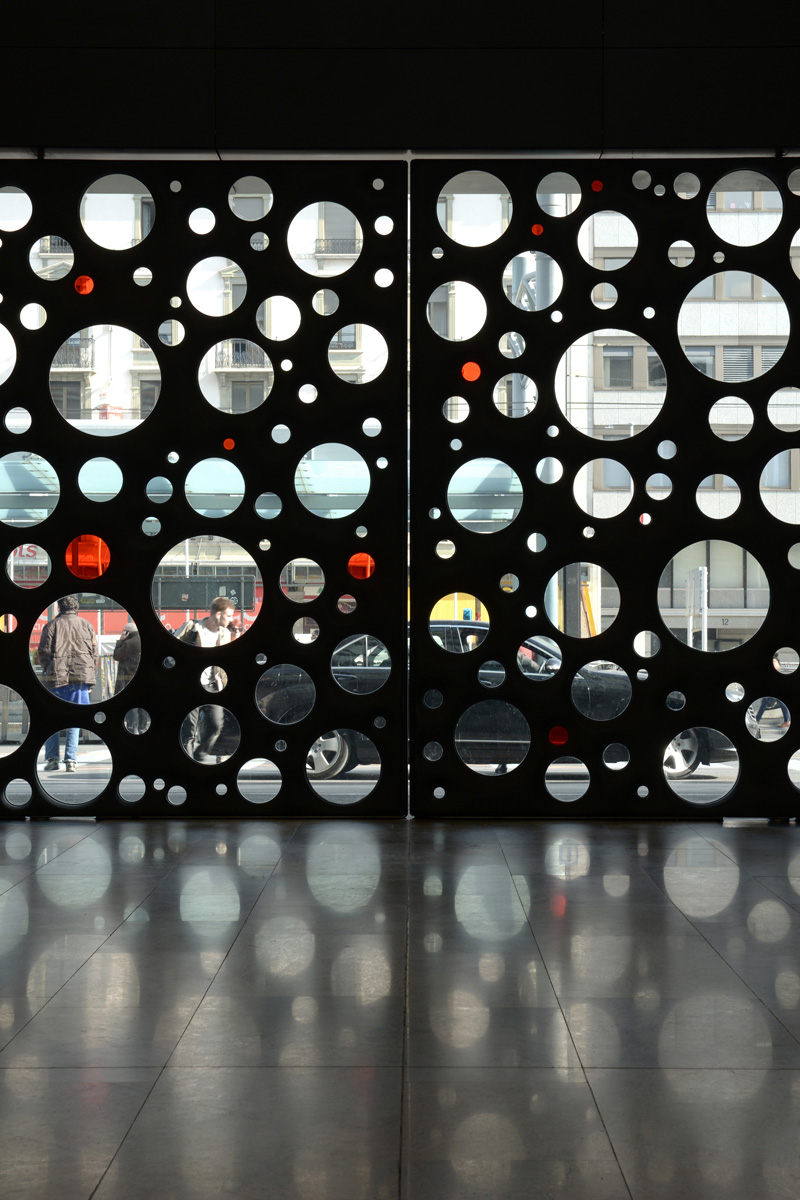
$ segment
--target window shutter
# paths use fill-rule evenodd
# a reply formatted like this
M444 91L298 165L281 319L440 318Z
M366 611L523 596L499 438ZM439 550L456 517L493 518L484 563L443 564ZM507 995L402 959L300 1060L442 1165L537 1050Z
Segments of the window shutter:
M725 346L723 350L723 359L724 381L729 382L739 382L748 380L753 377L753 346Z

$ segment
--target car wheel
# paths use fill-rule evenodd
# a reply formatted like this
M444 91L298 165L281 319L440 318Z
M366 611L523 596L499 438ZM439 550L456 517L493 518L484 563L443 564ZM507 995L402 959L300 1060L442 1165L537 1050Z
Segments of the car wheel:
M309 750L306 761L306 769L309 776L315 780L323 780L336 777L345 770L350 756L350 747L348 742L339 732L333 731L323 735L314 742Z
M671 742L664 756L664 772L670 779L680 779L691 775L696 769L700 761L698 737L693 730L688 730L677 737Z

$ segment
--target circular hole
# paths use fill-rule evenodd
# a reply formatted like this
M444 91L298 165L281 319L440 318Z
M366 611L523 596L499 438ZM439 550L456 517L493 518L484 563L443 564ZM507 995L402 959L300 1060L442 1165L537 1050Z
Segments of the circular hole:
M639 669L636 674L637 681L644 682L649 679L649 672L645 669Z
M561 651L557 643L547 636L535 635L525 640L518 648L516 659L517 667L525 679L534 682L544 682L550 680L560 670L562 659Z
M282 778L279 768L270 760L266 758L254 758L247 761L240 769L237 775L237 788L244 799L255 804L267 803L276 797L280 790Z
M332 519L341 519L354 513L366 500L370 487L370 471L363 457L350 447L341 443L324 443L309 450L300 461L295 472L294 483L298 498L304 507L317 516Z
M429 297L427 307L427 316L430 327L437 335L448 341L457 342L468 340L476 335L484 325L487 315L487 304L482 294L473 284L460 280L453 280L440 285Z
M546 484L551 484L559 481L563 475L563 466L559 460L553 457L547 457L538 461L536 465L536 475L539 480Z
M450 442L450 446L451 450L456 451L460 451L463 446L461 439L452 439Z
M156 616L173 634L187 645L202 648L211 648L227 644L249 629L257 616L262 602L263 583L260 571L248 552L236 543L220 535L204 534L183 539L164 554L152 578L151 600ZM216 573L222 565L227 571L225 578Z
M444 416L450 423L460 423L464 421L469 414L469 404L464 398L457 396L452 396L443 404L442 411Z
M442 539L436 545L435 552L439 558L446 559L453 557L456 551L456 546L450 539Z
M176 785L169 788L167 792L167 797L168 803L174 806L178 806L184 804L187 798L187 792L185 788L179 785Z
M368 532L367 528L362 525L357 526L355 531L356 535L360 538L366 537Z
M591 299L595 307L602 309L612 308L618 299L618 290L611 284L604 282L594 286L591 292Z
M746 726L750 734L757 740L764 742L771 742L779 740L789 732L791 721L789 709L781 699L768 695L759 697L748 707L746 715Z
M321 567L314 560L307 558L299 558L291 560L281 570L279 583L281 591L288 599L295 603L308 603L318 598L324 588L325 578Z
M394 228L394 222L392 218L383 214L377 218L374 223L374 228L377 233L382 236L386 236L392 232Z
M19 407L14 407L8 411L4 419L4 423L7 430L13 434L19 434L27 432L33 422L30 413L26 409ZM0 327L0 342L2 339L2 327Z
M761 172L746 170L737 170L727 174L716 182L707 203L707 218L712 229L723 241L736 246L752 246L761 243L771 236L780 223L783 206L782 198L777 186L772 180Z
M739 682L732 682L726 686L725 691L726 698L730 701L736 703L742 700L745 695L745 689Z
M167 656L162 660L162 664L164 668L170 670L175 668L176 664L176 660L171 656Z
M23 808L29 803L32 796L32 788L29 782L23 779L18 778L10 780L3 790L3 799L6 805L12 808Z
M574 428L599 440L605 440L612 435L616 441L630 438L651 425L661 411L668 392L666 370L656 350L637 334L617 328L594 330L574 342L561 358L556 374L556 397L561 411ZM587 413L594 414L587 423Z
M633 498L634 484L628 468L616 460L604 458L593 460L582 467L576 474L573 484L573 493L576 501L581 510L594 518L607 519L617 516L627 508Z
M537 187L536 198L540 209L549 216L562 217L572 213L579 205L581 198L581 186L572 174L560 170L548 174L540 181Z
M675 457L677 453L677 446L672 440L663 440L658 444L657 451L659 457L665 460L669 460Z
M335 681L343 690L355 695L370 694L380 689L387 681L391 672L391 659L388 649L382 641L371 635L360 634L344 639L338 644L331 657L331 672Z
M684 693L677 691L672 691L667 696L665 701L666 707L672 711L679 711L685 707L686 699Z
M552 575L545 592L545 610L550 621L564 633L579 638L593 637L609 628L615 619L619 609L619 590L615 580L607 570L593 563L583 562L574 562L562 568Z
M513 573L507 573L502 576L499 582L499 586L502 591L508 593L512 593L517 591L519 587L519 577Z
M616 742L610 744L604 749L602 758L605 766L612 770L621 770L628 766L630 761L630 753L627 747L621 743Z
M124 727L129 734L137 735L141 735L147 732L151 726L151 719L149 714L145 709L139 708L134 708L126 711L123 721Z
M96 724L104 724L107 718L105 713L99 712L94 715L94 720Z
M374 326L363 324L343 326L332 336L328 348L328 362L333 372L344 382L355 385L370 383L382 373L388 360L388 346L382 334Z
M675 177L673 184L673 188L677 196L683 199L690 199L694 198L699 194L701 185L700 181L696 174L689 172L683 172Z
M256 231L250 235L249 243L252 249L257 252L263 252L269 245L269 238L267 234L262 231Z
M435 247L432 251L432 257L437 260L442 258L444 253L443 249L440 247Z
M61 729L51 735L40 749L36 764L37 778L40 788L56 806L67 808L81 807L93 801L103 792L111 777L112 761L110 750L94 728L89 735L91 741L81 741L81 728L71 727Z
M652 177L648 171L641 169L635 172L632 177L633 186L638 190L645 190L651 185Z
M435 507L430 509L428 514L430 519L439 519L441 516L441 510Z
M334 314L338 310L339 304L339 297L335 292L329 289L321 289L315 293L312 299L312 306L315 312L319 315L325 316Z
M243 176L236 180L229 190L228 201L230 209L239 219L249 222L258 221L269 213L273 203L273 194L270 185L260 176L250 175Z
M792 674L797 670L800 663L800 659L796 650L792 647L784 646L777 650L773 656L773 668L781 674Z
M672 482L669 476L661 472L650 475L646 480L645 489L649 498L656 500L662 500L668 498L672 492Z
M471 652L479 647L489 633L490 621L488 611L478 598L462 593L452 593L441 598L433 607L430 614L428 625L430 636L436 644L449 653L459 654Z
M289 227L287 241L290 254L296 265L306 273L320 277L330 277L344 273L352 267L360 255L363 243L362 229L353 212L338 203L327 201L313 203L305 207L293 218Z
M84 231L93 242L106 249L123 251L141 243L153 227L156 217L155 204L144 184L135 177L125 174L109 174L95 181L84 194L80 203L80 218Z
M525 374L513 373L503 377L495 384L492 396L495 407L505 416L512 418L517 418L525 416L532 412L537 403L538 393L536 385L532 379Z
M141 526L142 532L148 536L154 536L161 532L161 521L154 517L148 517L143 520Z
M337 602L337 609L344 614L349 614L356 610L357 604L355 597L350 594L345 594L340 596Z
M374 279L377 286L384 288L390 287L394 280L394 275L392 271L386 268L380 268L375 274Z
M743 400L734 396L728 396L716 401L709 412L709 422L712 432L723 441L738 441L745 437L753 427L754 417L752 408ZM771 419L773 415L768 408ZM779 397L783 393L776 393Z
M214 229L216 221L215 217L212 211L205 207L200 207L193 210L189 215L188 222L191 231L199 235L204 235L209 233Z
M190 507L201 516L213 519L218 519L228 516L238 508L244 497L245 484L242 472L229 460L218 458L211 458L200 461L187 472L184 488L185 496Z
M101 457L88 460L81 468L78 475L78 486L80 490L87 499L97 502L106 502L115 498L121 490L123 481L123 474L118 465L110 459Z
M734 789L739 773L739 759L737 750L731 741L717 730L707 727L687 728L673 739L665 750L663 764L664 777L671 790L683 799L697 805L707 805L723 799Z
M790 320L788 308L772 283L748 272L733 270L709 276L697 283L681 307L678 317L678 332L682 350L693 367L702 375L716 378L720 369L724 380L744 382L764 374L775 366L783 355L790 330ZM696 341L700 318L697 311L701 304L698 296L725 300L725 336L733 343L719 348L712 345L698 345ZM754 329L769 328L772 335L781 340L762 347L753 345Z
M285 372L290 372L293 368L293 362L289 358L281 360L280 365L281 369Z
M373 791L379 781L381 762L379 753L373 741L365 735L353 729L341 728L324 733L313 741L309 747L306 758L306 772L308 782L314 792L329 803L340 804L353 804L363 799ZM339 779L346 771L347 780Z
M280 515L282 508L282 502L276 494L271 492L264 492L256 499L254 507L257 515L263 519L273 519Z
M499 661L495 660L488 660L479 668L478 675L478 679L480 684L485 687L492 688L502 685L505 681L506 674L505 669Z
M49 388L52 401L59 414L72 427L97 437L118 436L136 428L153 412L161 392L161 375L156 354L151 346L129 328L113 325L96 325L81 329L69 336L56 352L50 364ZM109 363L130 362L135 357L138 370L109 369Z
M590 265L603 271L615 271L625 266L634 255L638 246L638 236L636 228L631 219L621 213L609 210L605 210L592 215L584 221L579 231L578 242L580 252L585 261Z
M718 264L722 264L725 260L725 255L722 251L718 251L713 254L713 261Z
M471 770L483 776L502 775L514 770L525 758L530 747L530 727L520 710L506 701L494 700L484 700L470 706L459 718L454 731L455 749L462 762Z
M794 433L800 430L800 389L792 387L786 387L777 391L770 397L767 408L767 414L774 427L782 432Z
M507 527L517 517L522 505L522 484L516 472L504 462L490 458L480 458L471 460L459 467L450 479L447 494L448 505L453 516L463 528L477 533L488 534Z
M187 276L186 287L188 299L197 311L212 317L220 317L236 310L244 301L247 288L245 274L239 265L231 259L219 256L213 256L201 260L194 265ZM236 277L237 281L236 286L230 286L231 277Z
M441 228L452 240L460 245L473 247L489 245L503 235L512 215L512 201L506 185L496 176L481 170L467 170L449 179L440 191L440 196L445 197L445 202L437 205L437 215Z
M274 427L271 432L271 439L277 444L286 444L291 438L291 431L288 426L281 424Z
M765 620L770 601L769 583L759 562L753 555L734 543L714 539L699 541L682 549L666 566L660 578L657 596L660 613L667 628L678 641L686 642L689 622L692 630L691 645L696 649L718 652L732 649L753 637ZM714 615L715 599L719 594L718 589L724 589L726 608L731 602L730 597L739 593L743 599L745 585L748 592L747 621L730 616L726 626Z
M429 689L425 694L423 698L424 706L430 709L435 709L441 707L443 700L443 694L437 689Z
M47 319L47 315L46 311L42 305L35 303L31 303L26 305L20 310L19 319L24 328L31 330L35 330L41 328L45 323Z
M243 338L229 338L217 343L208 350L201 360L197 378L201 392L210 405L222 412L232 415L245 414L260 407L272 390L274 379L274 370L271 362L265 351L251 341Z
M84 534L75 538L68 544L65 554L65 562L70 573L80 579L95 579L104 574L110 563L110 549L103 539L93 534Z
M423 755L425 759L432 762L441 759L443 752L443 748L439 742L428 742L423 749Z
M526 341L522 334L515 332L507 332L501 336L499 343L499 348L502 355L508 358L518 358L524 353L526 346Z
M530 605L525 608L525 613L527 617L532 618L536 617L538 611L536 606Z
M661 650L661 641L658 635L650 631L645 630L640 632L634 637L633 644L634 652L640 657L648 658L653 657Z
M643 799L649 797L649 788L645 786L641 786L637 788L637 796Z
M0 230L7 232L13 232L25 226L30 219L33 210L30 198L22 189L14 186L0 187Z
M167 478L163 476L157 476L149 480L145 487L145 492L148 499L151 503L161 504L165 503L171 499L173 492L173 486L171 481Z
M588 768L580 759L570 756L562 756L552 760L545 773L545 786L549 794L561 802L570 803L582 798L588 790L590 783L590 774Z
M123 802L130 803L135 803L141 799L146 793L146 786L143 779L139 776L134 774L128 774L121 779L117 789L119 797Z
M317 389L313 385L307 384L302 385L298 391L298 397L304 404L313 403L316 399L318 395Z
M508 262L504 270L503 275L506 297L518 308L527 312L547 310L560 296L563 286L563 275L558 263L545 253L531 249L526 252L519 254Z
M301 310L295 301L285 295L275 295L262 302L259 307L256 314L256 324L263 336L272 341L286 341L295 335L301 326Z
M200 675L200 682L202 689L208 692L215 693L222 691L227 686L228 680L227 672L222 668L216 665L205 667Z
M306 671L292 664L280 664L270 668L262 674L256 685L255 695L256 705L260 713L273 724L284 725L294 724L304 719L311 712L316 700L316 691L313 681Z
M302 617L296 620L292 627L292 635L295 640L302 644L309 644L315 641L319 635L320 630L318 624L314 618ZM264 664L266 661L266 656L262 656Z
M173 193L177 193L181 191L182 185L180 181L174 180L170 182L170 189Z
M655 315L655 310L652 306L648 306L643 309L643 316L647 319L652 319Z
M180 742L184 753L195 761L208 766L213 766L225 761L238 750L241 739L241 731L238 720L229 710L219 705L204 704L193 709L183 720L180 730Z
M695 251L694 246L690 242L680 239L673 242L670 246L668 252L668 256L669 260L672 265L680 268L689 266L694 262L695 256Z
M632 695L632 685L628 675L618 664L603 660L595 660L584 665L574 676L571 685L571 699L576 709L583 715L597 721L612 720L621 714L629 705Z
M50 559L46 551L35 543L28 543L16 546L6 560L6 574L10 582L21 588L30 589L41 586L50 576L51 566Z
M654 194L660 197L664 195L666 191L665 185L661 184L657 184L654 188Z
M739 506L741 499L740 489L733 479L725 475L721 476L722 482L722 489L715 487L715 475L710 475L705 478L698 487L695 497L698 508L707 516L713 519L724 519L736 511Z

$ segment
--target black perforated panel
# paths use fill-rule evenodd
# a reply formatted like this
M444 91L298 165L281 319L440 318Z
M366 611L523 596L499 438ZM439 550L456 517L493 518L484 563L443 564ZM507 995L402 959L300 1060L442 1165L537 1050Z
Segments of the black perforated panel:
M5 379L0 388L4 523L0 524L0 550L19 584L3 576L2 682L5 698L0 788L7 816L77 811L104 816L390 815L406 812L405 670L406 660L406 167L397 163L8 163L0 171L0 186L25 192L31 213L17 229L18 193L0 192L0 281ZM90 708L70 704L45 689L35 657L44 613L64 594L93 591L104 599L82 601L82 614L104 633L100 646L110 652L128 616L138 625L143 655L125 690L113 687L117 665L106 652ZM197 649L164 628L206 616L211 598L229 595L244 636L216 649ZM76 579L64 561L69 544L83 534L101 538L111 559L101 577ZM45 771L41 747L54 730L81 727L77 772ZM359 695L357 635L369 637L362 655L382 644L380 690ZM82 196L100 177L134 175L142 188L101 187L82 225ZM82 485L80 470L100 456L121 470L120 490L111 496L111 467ZM240 212L229 204L229 189L248 175L265 177L270 190L258 209L257 187L239 185ZM49 555L51 575L35 589L19 572L44 560ZM191 271L208 258L195 298L215 315L197 308L186 285ZM316 204L301 245L290 231L299 212ZM75 257L60 278L42 277L63 259L67 242ZM192 741L191 710L210 704ZM281 569L294 560L289 596L281 587ZM138 709L146 712L150 726L140 735ZM322 288L336 294L334 300L313 300ZM260 305L281 296L266 316Z
M772 162L419 162L412 165L412 737L413 811L425 816L652 817L789 816L796 811L797 689L798 392L800 377L794 330L800 286L793 244L800 225L800 200L790 165ZM695 612L691 647L687 644L686 573L708 566L708 613ZM487 186L482 209L457 208L476 191L474 178L455 186L452 178L482 169L502 182ZM470 284L486 301L485 321L475 335L456 341L476 299ZM533 384L509 384L494 403L495 385L511 372L527 375ZM477 364L478 379L463 378L466 363ZM710 649L699 649L704 623ZM445 637L463 639L448 651Z

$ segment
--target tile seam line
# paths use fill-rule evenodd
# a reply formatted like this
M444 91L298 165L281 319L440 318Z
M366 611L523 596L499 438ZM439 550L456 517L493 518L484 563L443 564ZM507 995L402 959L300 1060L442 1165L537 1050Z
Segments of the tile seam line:
M110 1158L96 1185L89 1195L89 1200L94 1197L117 1158L154 1090L164 1075L187 1030L197 1014L211 987L228 958L233 947L238 940L253 911L255 905L261 897L278 864L283 857L282 853L280 857L272 867L240 927L218 967L188 1020L185 1027L165 1062L157 1069L157 1073L141 1104L133 1115L130 1122L121 1137L114 1152ZM298 832L295 827L292 837Z

